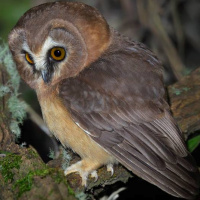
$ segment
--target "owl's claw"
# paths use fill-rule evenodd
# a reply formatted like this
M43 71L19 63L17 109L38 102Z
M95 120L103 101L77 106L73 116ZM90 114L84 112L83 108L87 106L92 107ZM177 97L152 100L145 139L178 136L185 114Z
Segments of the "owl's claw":
M107 167L107 171L110 172L111 172L111 176L113 176L114 173L113 164L108 164Z
M88 187L87 186L87 179L90 173L92 175L90 176L96 179L94 181L95 183L98 179L98 175L95 169L97 169L99 166L95 163L89 160L90 161L86 160L81 160L83 161L80 161L72 165L65 170L64 173L66 175L73 173L79 173L80 177L81 175L82 181L82 186Z
M79 173L80 177L81 175L82 181L82 186L88 187L87 186L87 178L89 173L83 170L81 166L82 162L81 164L81 161L80 161L76 163L67 168L64 172L65 175L68 175L72 173Z
M81 164L81 161L77 162L77 163L72 165L66 169L65 168L64 174L67 175L71 173L78 172L80 172L76 169L79 169Z
M98 175L96 170L95 170L91 173L91 177L95 179L94 181L95 183L98 179Z

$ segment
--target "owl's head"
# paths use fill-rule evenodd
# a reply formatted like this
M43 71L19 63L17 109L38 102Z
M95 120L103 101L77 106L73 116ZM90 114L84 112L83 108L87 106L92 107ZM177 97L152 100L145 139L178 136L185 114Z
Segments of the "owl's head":
M54 85L64 78L73 77L95 60L103 53L110 43L110 30L108 25L104 18L99 13L96 9L82 3L62 2L54 2L40 5L29 10L20 19L9 35L9 46L21 77L33 88L37 88L39 84Z

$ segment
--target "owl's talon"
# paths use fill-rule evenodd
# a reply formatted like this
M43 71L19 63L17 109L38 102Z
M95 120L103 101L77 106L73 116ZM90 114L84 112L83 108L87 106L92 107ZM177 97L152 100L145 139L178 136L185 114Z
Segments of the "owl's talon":
M65 168L64 174L67 175L71 174L72 173L79 172L80 174L81 161L78 162L72 165L66 169Z
M82 186L83 186L87 187L87 183L88 175L92 174L91 175L91 178L92 176L95 180L94 181L95 183L98 179L98 175L96 170L99 166L99 164L94 162L90 160L82 160L72 165L65 170L64 173L66 175L73 173L79 173L79 174L82 179Z
M81 174L80 175L80 171L79 173L80 177L81 175L82 181L81 185L85 187L86 189L87 185L87 180L88 174L89 173L85 172Z
M98 179L98 175L96 170L95 170L91 173L91 177L95 179L94 181L95 183Z
M113 164L108 164L107 167L107 171L110 172L111 172L111 176L113 176L114 173Z
M80 161L76 163L67 168L64 172L65 175L68 175L72 173L79 173L79 174L82 179L82 186L88 187L87 186L87 178L89 173L83 170L81 166L82 164L82 162Z

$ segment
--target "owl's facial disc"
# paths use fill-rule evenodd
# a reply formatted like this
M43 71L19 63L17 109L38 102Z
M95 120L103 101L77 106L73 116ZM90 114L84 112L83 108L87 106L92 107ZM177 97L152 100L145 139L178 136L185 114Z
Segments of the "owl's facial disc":
M39 53L35 53L31 52L31 51L27 44L24 44L23 47L23 51L25 55L25 59L30 66L32 67L34 75L36 73L41 76L45 83L49 83L52 79L53 75L55 71L59 66L60 62L62 62L66 57L66 48L64 47L60 44L55 42L50 38L48 38L44 43L42 48L40 52Z

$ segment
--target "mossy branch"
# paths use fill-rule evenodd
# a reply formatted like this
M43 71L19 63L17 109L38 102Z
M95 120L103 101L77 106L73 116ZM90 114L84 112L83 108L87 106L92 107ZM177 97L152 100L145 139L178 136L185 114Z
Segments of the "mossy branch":
M191 134L195 132L200 131L200 122L199 124L200 115L200 68L197 68L196 70L189 75L182 78L181 80L174 84L168 87L169 101L170 99L171 108L173 115L175 118L180 128L183 132L185 136L186 139Z

